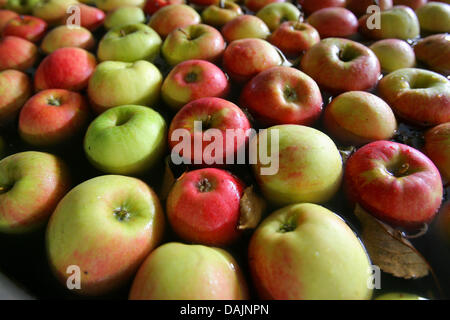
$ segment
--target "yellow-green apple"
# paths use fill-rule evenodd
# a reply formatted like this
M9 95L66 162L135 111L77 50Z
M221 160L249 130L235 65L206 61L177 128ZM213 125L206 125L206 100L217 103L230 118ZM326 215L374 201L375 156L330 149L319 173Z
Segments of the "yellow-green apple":
M224 1L220 1L219 4L214 4L209 6L204 10L202 11L201 15L203 23L213 26L217 28L221 28L223 26L228 22L232 20L238 16L243 14L241 7L237 4L231 1L226 0Z
M345 172L345 188L351 202L357 203L375 217L393 226L409 229L415 229L432 220L441 205L443 193L442 181L438 170L431 160L418 150L404 144L383 140L379 140L366 145L359 149L347 160Z
M3 29L2 36L16 36L28 40L32 42L38 42L44 35L47 29L47 25L45 21L36 17L30 16L22 16L11 19L8 23Z
M257 12L257 17L264 21L269 28L271 32L272 32L279 27L281 23L288 21L298 21L300 16L300 11L292 3L286 2L278 2L269 4L264 7Z
M147 0L143 9L145 13L149 15L153 15L154 13L163 7L172 4L184 4L186 0Z
M97 117L89 126L84 139L84 150L89 161L97 168L107 173L130 175L135 175L143 173L154 166L162 157L166 150L167 125L165 121L159 113L148 107L135 105L125 105L109 109Z
M425 154L429 157L438 168L442 176L446 181L450 181L450 122L446 122L435 127L427 131L425 135L425 141L424 150Z
M281 65L283 61L277 50L268 42L261 39L251 38L249 39L243 39L234 41L228 45L223 56L223 65L227 73L235 82L242 83L246 82L259 73L272 67Z
M183 4L172 4L163 7L152 15L149 21L149 26L153 28L163 39L170 33L178 28L180 28L201 23L201 16L191 7L187 5Z
M0 38L0 71L8 69L14 69L18 70L25 71L33 66L37 60L38 56L38 48L31 42L27 40L17 37L13 36L8 36Z
M281 124L291 124L312 125L321 115L323 102L320 89L312 78L297 69L281 66L268 69L258 74L247 83L241 93L240 100L240 105L247 108L256 120L265 126L271 126Z
M349 37L357 33L358 29L358 20L356 16L349 10L344 8L338 7L329 7L331 8L326 8L316 11L308 17L307 22L315 28L319 33L321 38L336 37Z
M197 165L207 165L222 166L225 164L234 164L236 156L240 151L245 149L248 139L248 131L251 126L249 121L245 114L238 106L231 102L220 98L212 97L208 97L195 100L182 107L172 120L169 129L169 145L172 151L172 159L174 158L174 154L183 158L184 162ZM227 134L227 130L232 131L232 135ZM189 134L185 138L184 132ZM185 139L189 140L187 145Z
M450 35L446 34L436 34L424 38L419 41L414 47L414 49L417 60L425 64L427 67L436 72L438 72L446 76L450 75L450 59L447 58L450 56Z
M367 9L371 6L377 4L381 11L383 11L392 8L393 4L393 0L380 0L376 1L372 0L346 0L345 7L354 13L357 17L364 15L368 13Z
M200 245L193 245L171 242L163 245L154 250L147 258L139 269L131 288L128 299L135 300L242 300L249 299L247 284L240 268L235 260L229 253L222 249Z
M7 0L5 7L7 9L15 12L21 14L31 14L33 9L37 4L41 2L41 0Z
M129 6L121 7L115 10L108 13L106 17L104 22L104 26L106 29L110 29L118 27L122 27L130 24L145 23L146 19L144 12L141 8L137 7Z
M298 4L301 5L302 8L308 16L314 12L324 8L333 7L345 7L346 1L347 0L298 0Z
M235 40L250 38L255 38L266 39L270 35L270 31L267 25L258 17L246 14L247 15L240 15L231 20L224 25L221 30L222 34L227 42L229 43Z
M4 27L6 26L8 22L14 18L20 17L19 16L16 12L9 10L0 10L0 32L2 32Z
M450 32L450 4L435 2L428 2L428 3L417 9L416 13L420 23L421 30L429 32L437 33L441 33Z
M112 11L118 8L128 6L139 7L143 7L145 3L145 0L94 0L96 6L100 9L107 12Z
M41 43L40 48L45 54L49 54L61 48L71 47L75 47L87 50L93 49L95 45L95 40L91 32L85 28L81 27L70 27L66 25L62 25L54 28L47 33L43 39Z
M439 237L445 241L446 241L447 245L450 245L450 201L446 201L448 202L444 203L439 211L439 214L437 220L437 225L438 233Z
M404 68L395 71L387 75L379 82L378 91L381 97L393 108L397 115L411 123L424 126L431 126L450 121L450 81L443 76L434 72L422 69L408 68Z
M261 133L252 139L257 139L258 150L263 149L259 154L257 163L252 165L253 172L264 195L273 205L280 206L302 202L323 203L331 199L340 187L342 175L342 161L339 151L330 137L318 130L306 126L289 124L270 127L267 131ZM270 155L272 159L268 161L261 155ZM262 169L278 168L274 172Z
M346 145L352 145L357 146L378 140L390 140L394 135L397 128L397 122L394 113L387 103L375 95L364 91L351 91L342 94L333 99L331 103L326 107L323 119L324 125L328 133L342 143Z
M412 48L408 43L402 40L398 39L384 39L376 42L371 45L370 48L376 55L380 63L381 69L389 73L398 69L414 67L416 63L414 50Z
M31 145L41 147L59 145L67 141L84 130L87 125L89 117L89 108L85 99L81 94L62 89L49 89L41 91L29 99L20 111L18 130L20 135L24 141Z
M375 54L368 48L364 45L351 40L340 38L327 38L316 44L308 50L301 61L301 66L302 70L312 77L322 88L332 93L339 93L347 91L355 91L359 90L364 91L370 89L376 85L380 76L380 64Z
M375 298L375 300L429 300L425 298L417 295L416 294L406 293L402 293L395 292L391 293L387 293L380 295ZM406 1L401 1L404 2Z
M245 7L247 7L250 11L255 12L256 12L260 10L267 5L272 4L270 3L284 2L287 0L246 0L244 1Z
M69 266L78 266L81 272L80 283L80 288L77 293L88 295L99 295L112 291L126 283L133 275L148 255L158 244L162 236L164 227L164 218L162 208L156 195L150 187L141 180L130 177L114 175L106 175L97 177L86 181L73 188L59 203L50 219L46 232L46 245L48 258L51 269L61 283L66 284L68 275L66 271Z
M48 24L53 25L63 24L62 22L70 8L76 5L80 5L77 0L48 0L44 1L40 1L33 7L32 11L32 15L36 17L40 18L47 22Z
M283 23L269 36L269 41L283 52L287 57L296 57L320 41L320 36L316 29L309 24L296 21L288 21Z
M95 30L102 26L104 21L107 15L101 10L92 6L87 5L83 4L77 4L80 11L80 26L81 26L91 31ZM60 24L67 24L70 18L73 14L73 12L69 10L64 19Z
M93 73L96 66L96 59L94 55L83 49L69 47L58 49L46 57L39 65L36 71L34 79L35 90L54 89L64 89L74 91L79 91L84 89L88 84L89 79Z
M151 63L147 61L140 60L133 63L113 61L107 61L103 62L98 65L89 81L88 90L88 94L91 105L96 112L100 113L111 107L130 104L149 106L153 106L158 101L163 78L161 73L157 67Z
M32 93L32 85L28 76L23 72L15 70L5 70L0 72L0 124L3 125L15 120L20 110Z
M40 152L29 151L14 154L5 158L0 161L0 206L1 210L0 221L0 233L25 233L40 227L45 224L60 200L70 188L70 181L68 169L64 163L58 158L51 154Z
M172 188L168 196L166 209L168 220L172 228L179 237L185 241L195 243L213 246L226 246L236 241L241 234L241 232L238 228L240 216L240 201L244 191L245 185L241 180L224 170L213 168L205 168L188 172L178 179Z
M250 241L248 252L248 257L252 279L259 297L263 299L286 300L357 300L370 299L373 291L369 287L371 268L368 256L363 246L350 227L335 213L319 205L308 203L303 203L285 207L274 212L265 219L257 228Z
M379 16L380 22L380 28L371 26L368 20L371 16L371 14L366 14L359 19L359 31L364 37L376 40L394 38L405 40L416 38L420 35L420 30L419 21L415 13L411 8L404 6L395 6L390 9L381 12Z
M146 25L141 23L137 23L135 24L130 24L113 28L106 33L100 41L97 50L97 56L100 61L112 60L113 61L134 62L140 60L152 61L158 56L162 42L161 38L153 29Z
M429 1L427 0L393 0L393 4L396 5L404 5L409 7L415 10L426 4Z
M175 65L183 61L195 59L207 60L213 62L218 62L222 56L226 45L221 33L215 28L205 24L197 24L175 29L167 36L161 48L162 57L171 65Z
M222 70L212 63L204 60L187 60L175 66L166 77L161 88L161 94L163 99L166 104L175 110L179 110L184 105L194 100L205 97L214 97L225 98L229 91L229 85L228 78Z

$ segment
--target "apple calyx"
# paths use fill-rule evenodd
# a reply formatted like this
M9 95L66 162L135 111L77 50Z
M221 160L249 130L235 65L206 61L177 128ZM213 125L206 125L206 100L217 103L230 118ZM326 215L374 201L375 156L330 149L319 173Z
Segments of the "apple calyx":
M131 215L125 208L121 207L118 208L114 210L114 215L118 221L122 222L123 221L127 221L130 219Z
M296 92L290 86L286 86L283 91L283 93L285 100L289 102L293 102L297 101L298 97Z
M0 194L3 194L8 192L12 189L12 185L6 185L4 186L0 186Z
M338 53L338 57L341 61L346 62L352 61L353 60L359 56L359 53L354 50L353 49L348 47L343 47L345 48L340 49Z
M61 106L61 100L58 98L52 96L47 99L47 104L51 106Z
M292 214L294 215L289 216L282 224L278 230L279 233L285 233L294 231L297 227L298 225L297 223L298 217L296 214Z
M213 186L212 185L210 181L206 178L202 178L198 183L197 188L201 193L209 192L211 191Z
M190 72L185 75L184 80L187 83L193 83L198 81L198 77L197 73L193 72Z
M400 166L396 165L389 168L388 166L387 171L393 176L399 178L406 176L410 174L409 169L410 169L410 165L407 163L402 163Z

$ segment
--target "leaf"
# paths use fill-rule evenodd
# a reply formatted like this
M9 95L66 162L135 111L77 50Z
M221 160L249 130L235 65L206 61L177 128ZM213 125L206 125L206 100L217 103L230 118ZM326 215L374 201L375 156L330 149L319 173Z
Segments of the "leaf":
M255 191L253 186L248 186L245 190L240 202L240 218L238 226L238 230L243 230L252 229L256 228L260 221L263 213L266 207L266 203L264 199L259 195Z
M377 219L368 213L357 204L354 212L362 225L362 239L373 264L379 266L381 270L396 277L407 279L417 279L428 275L431 268L425 259L403 235L399 230L397 230Z

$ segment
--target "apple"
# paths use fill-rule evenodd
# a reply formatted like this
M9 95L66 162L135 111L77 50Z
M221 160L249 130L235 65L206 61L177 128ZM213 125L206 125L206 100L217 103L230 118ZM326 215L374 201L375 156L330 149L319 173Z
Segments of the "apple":
M249 15L240 15L226 23L222 28L221 32L227 42L229 43L235 40L243 39L248 38L255 38L266 39L270 35L270 31L267 25L259 18L255 16Z
M184 163L188 163L198 165L207 165L222 166L229 163L228 159L232 159L234 165L236 156L240 150L244 150L248 140L247 132L251 127L250 123L246 115L238 106L231 102L220 98L212 97L207 97L195 100L187 104L181 108L172 120L169 129L169 145L172 152L172 158L175 153L184 159ZM189 133L190 142L190 154L185 154L183 149L180 150L178 145L186 141L177 140L177 133L180 129L185 130ZM211 143L213 136L218 148L211 151ZM231 141L227 138L227 130L234 130L235 137L230 135ZM201 141L201 155L196 149L197 141ZM201 131L196 129L196 122L200 122L202 126ZM212 129L221 135L213 135ZM220 139L220 144L216 142Z
M96 7L106 12L112 11L121 7L130 6L143 8L144 4L145 4L145 0L94 0Z
M296 21L288 21L283 23L269 36L269 41L283 52L287 57L296 57L320 41L320 36L317 30L309 24Z
M284 2L287 0L244 0L244 3L245 5L250 11L255 12L259 11L260 10L264 7L272 3Z
M0 217L0 233L17 234L30 232L44 225L60 200L70 188L70 180L67 167L60 159L50 154L41 152L29 151L14 154L5 158L0 161L0 205L2 213Z
M344 8L338 7L329 7L331 8L326 8L316 11L308 17L307 22L315 28L319 33L321 38L336 37L349 37L357 33L358 29L358 20L354 14L349 10Z
M307 15L311 15L314 12L324 8L333 7L345 7L346 1L347 0L298 0L298 2Z
M436 34L424 38L418 41L418 43L414 46L414 50L417 60L425 64L429 68L434 71L442 74L445 76L450 76L450 61L448 58L450 55L450 35L446 34Z
M346 2L345 7L351 11L357 16L359 17L368 13L367 11L368 7L372 6L373 5L378 5L381 11L383 11L392 8L393 4L393 0L378 0L376 4L374 0L346 0Z
M88 96L92 107L98 114L109 108L122 105L131 104L149 106L153 106L158 101L161 86L163 78L161 73L156 66L147 61L140 60L133 63L113 61L106 61L99 64L96 68L92 76L89 80L88 89Z
M414 12L411 8L404 6L395 6L392 8L381 12L379 17L380 21L380 28L369 28L368 18L372 15L369 14L365 15L359 19L359 31L364 37L376 40L394 38L405 40L417 38L420 34L419 20Z
M267 5L258 11L256 16L263 20L272 32L279 27L281 23L288 21L298 21L300 16L300 11L292 4L288 2L280 2L276 3L272 3Z
M187 60L176 65L170 72L165 79L162 85L161 92L162 98L166 104L175 110L179 110L184 105L194 100L205 97L214 97L225 98L229 91L229 83L227 77L223 71L215 65L207 61L201 60Z
M428 0L393 0L395 6L396 5L404 5L409 7L415 10L426 4L427 4Z
M244 191L245 186L243 182L228 172L220 169L210 168L206 168L188 172L178 179L171 189L167 199L167 216L171 226L175 233L184 241L214 246L226 246L236 241L242 232L238 228L240 213L240 201Z
M103 25L104 21L106 17L105 13L101 10L97 8L87 5L83 4L79 4L78 6L80 10L80 26L84 27L90 31L94 31ZM67 16L61 24L67 24L68 19L72 13L65 15Z
M168 5L175 4L185 4L185 0L147 0L144 7L144 12L149 15L152 15L157 11L163 7Z
M180 28L201 23L201 16L191 7L187 5L183 4L172 4L163 7L150 17L149 26L153 28L163 39L170 33L174 30Z
M251 238L248 251L248 257L252 279L259 297L263 299L282 300L354 300L370 299L373 291L368 286L371 266L368 256L363 246L352 230L338 215L319 205L308 203L290 205L278 210L269 215L258 227Z
M8 24L4 28L2 34L4 36L15 36L23 38L32 42L38 42L44 35L47 29L47 25L45 21L41 19L31 16L20 16L10 20Z
M441 3L437 2L430 2L415 10L420 23L420 28L424 31L439 33L450 32L450 4Z
M323 100L319 88L313 79L299 70L289 67L280 66L268 69L258 74L247 83L242 91L240 99L240 105L246 107L256 120L265 126L271 126L279 124L291 124L312 125L319 117L322 111Z
M77 0L48 0L44 1L40 1L34 6L32 11L32 15L41 19L48 23L50 25L55 25L62 24L63 19L65 18L68 11L71 7L80 5Z
M412 48L408 43L402 40L396 39L383 39L385 40L380 40L372 44L370 48L376 55L381 65L381 69L389 73L396 70L404 68L409 68L414 67L416 63L414 50Z
M117 9L108 13L106 17L104 22L104 26L106 29L110 29L118 27L122 27L130 24L145 23L146 19L144 12L141 8L137 7L121 7Z
M248 289L242 272L234 258L224 250L217 248L200 245L193 245L171 242L158 247L149 255L140 268L133 282L128 299L135 300L243 300L249 299Z
M87 157L91 164L102 171L107 173L127 175L135 175L144 173L155 165L162 157L166 150L166 143L167 129L165 121L160 114L148 107L135 105L125 105L109 109L100 115L90 124L85 136L84 143L84 149Z
M67 268L72 265L78 266L81 270L80 289L77 293L88 295L100 295L111 291L123 285L131 278L150 252L155 248L162 238L164 226L164 217L161 205L156 195L150 187L140 180L131 177L112 175L94 177L80 184L67 193L58 205L50 219L46 232L46 245L49 264L56 277L65 285L68 277Z
M34 7L39 4L42 0L7 0L5 7L5 9L7 9L15 12L19 14L31 14Z
M435 127L427 131L425 135L425 141L424 150L425 154L429 157L438 168L444 180L450 181L450 122L446 122Z
M130 24L113 28L106 33L100 41L97 50L97 56L100 61L113 60L113 61L134 62L140 60L154 61L159 54L162 41L160 37L153 29L146 25L141 23L137 23L135 24Z
M8 69L14 69L18 70L25 71L30 68L34 65L38 57L38 48L31 42L27 40L17 37L13 36L8 36L0 38L0 71Z
M277 50L268 42L264 40L254 38L252 39L243 39L234 41L228 45L223 56L223 65L227 73L235 82L242 83L246 82L259 73L272 67L281 65L283 61Z
M345 179L345 188L351 201L357 203L375 217L395 227L400 227L411 230L420 227L425 223L429 223L437 212L442 202L443 190L441 178L438 170L429 158L419 151L406 145L394 142L381 140L367 144L354 153L346 162Z
M47 33L41 42L40 49L46 54L52 53L58 49L63 48L71 47L75 47L87 50L93 49L95 45L95 40L91 32L85 28L81 27L70 27L66 25L62 25L54 28Z
M393 72L383 78L380 82L378 87L378 91L381 97L391 106L398 116L408 121L417 125L426 126L436 125L450 121L450 84L449 80L437 73L423 69L405 68Z
M30 80L27 75L20 71L14 70L8 70L0 71L0 124L4 125L14 120L22 107L31 95L32 93L32 85Z
M375 300L429 300L415 294L407 293L400 293L395 292L391 293L386 293L378 296ZM404 2L406 1L402 1L400 2Z
M221 28L223 26L228 22L232 20L238 16L243 14L241 7L237 4L231 1L226 0L224 1L220 1L219 4L214 4L209 6L202 11L201 15L202 21L206 24L213 26L217 28Z
M0 32L2 32L4 28L8 23L8 22L14 18L20 17L19 16L16 12L9 10L0 10Z
M397 128L397 122L394 114L388 104L374 94L362 91L350 91L335 97L329 105L325 109L323 120L324 120L324 125L328 133L339 141L346 145L359 146L377 140L390 140L394 135Z
M301 69L310 76L324 89L332 93L339 93L347 91L362 91L370 89L376 85L380 76L380 64L375 54L368 48L361 44L351 40L339 38L329 38L320 41L308 50L301 61Z
M266 155L270 150L272 159L269 164L265 163L265 159L261 159L260 151L257 163L252 165L253 172L266 199L275 206L280 207L285 205L303 202L323 203L331 199L340 187L342 175L342 160L339 152L333 141L325 134L315 129L300 125L287 124L270 127L263 135L263 131L256 137L258 146L265 149ZM275 172L264 172L270 166L278 168Z
M190 0L189 3L199 6L204 7L214 4L216 4L221 0Z
M61 48L56 50L45 58L39 65L36 71L34 79L35 89L40 90L57 88L60 89L65 89L73 91L79 91L84 89L88 84L89 79L93 73L96 66L96 60L94 55L81 48L70 48Z
M164 41L161 50L162 55L166 61L172 66L187 60L196 59L207 60L213 62L217 62L221 58L226 46L225 42L219 31L213 27L203 24L198 24L180 28L179 28L171 32Z

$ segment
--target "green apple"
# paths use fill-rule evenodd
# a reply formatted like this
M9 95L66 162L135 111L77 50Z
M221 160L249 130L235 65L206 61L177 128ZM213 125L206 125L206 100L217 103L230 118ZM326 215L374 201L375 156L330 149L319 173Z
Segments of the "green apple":
M225 1L221 0L218 4L214 4L209 6L204 10L203 10L201 15L203 23L219 28L236 17L242 15L242 11L241 7L237 4L231 1Z
M8 0L6 3L5 9L10 10L16 12L20 14L28 14L32 13L33 9L41 0Z
M87 180L74 188L60 201L49 222L46 233L46 245L49 263L52 270L58 279L65 285L70 275L67 271L69 266L76 266L80 268L80 282L81 288L75 292L82 294L93 295L103 294L115 289L128 281L146 257L161 239L164 227L164 218L162 208L158 199L152 189L140 180L131 177L112 175L106 175Z
M81 48L87 50L92 49L95 45L95 40L92 34L88 29L81 27L77 27L71 26L64 25L51 29L45 36L41 43L40 48L44 53L49 54L60 48L73 47Z
M35 16L42 19L51 25L58 24L63 20L67 13L69 8L80 3L76 0L45 0L47 1L38 2L33 8L33 16Z
M272 32L280 26L282 22L291 21L297 21L300 15L300 11L292 3L286 2L276 2L267 5L257 12L256 16L263 20L270 30Z
M145 4L145 0L93 0L95 1L95 5L100 9L106 12L112 11L121 7L129 6L138 7L142 8Z
M253 38L266 39L270 35L270 31L268 27L263 20L255 16L246 14L247 15L240 15L226 23L223 27L221 31L225 40L229 43L236 40L248 38Z
M97 54L100 61L105 61L110 60L114 61L133 62L141 60L153 61L159 53L162 41L159 35L151 28L145 24L137 23L116 27L108 31L101 40L98 47Z
M142 173L149 169L159 161L166 150L167 127L165 121L160 114L148 107L133 105L125 105L116 107L109 109L97 117L90 125L85 136L84 143L84 147L88 160L97 168L107 173L130 175L134 175Z
M386 293L381 295L375 298L377 299L374 300L429 300L415 294L407 293L400 293L394 292L396 293Z
M429 2L415 11L419 20L421 29L425 31L436 33L446 33L450 32L450 4L441 3L437 2Z
M113 61L106 61L99 64L95 70L89 81L88 88L88 95L92 106L97 113L100 113L111 107L130 104L149 106L153 106L158 101L163 78L161 73L157 67L150 62L141 60L133 63Z
M257 228L250 241L248 258L252 277L259 297L263 299L304 300L350 300L371 299L372 291L369 286L372 273L369 258L363 246L350 227L336 214L321 206L308 203L303 203L282 208L268 216Z
M108 13L105 19L104 24L105 29L111 29L117 27L121 27L129 24L144 23L146 19L144 13L142 9L138 7L134 7L130 6L131 7L121 7L115 10Z
M163 245L153 251L141 266L134 280L129 296L130 300L235 300L248 299L247 285L240 269L234 258L224 250L217 248L200 245L191 245L171 242Z
M380 63L382 70L383 70L389 73L398 69L414 67L416 62L415 59L415 54L413 48L406 42L402 40L396 39L385 39L376 42L369 47L376 55Z

